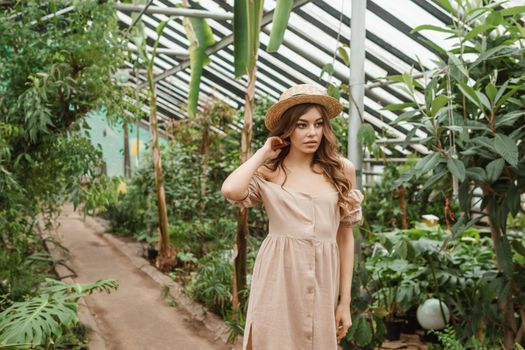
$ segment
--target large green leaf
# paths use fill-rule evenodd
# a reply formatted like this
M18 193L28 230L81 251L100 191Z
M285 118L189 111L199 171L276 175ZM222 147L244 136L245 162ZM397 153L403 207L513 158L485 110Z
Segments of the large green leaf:
M469 77L469 73L463 62L454 54L452 53L450 53L448 54L449 58L449 65L456 67L459 71L463 73L464 76L468 78Z
M510 244L506 236L502 235L500 238L495 241L496 258L497 258L498 265L505 275L510 278L512 277L513 266L512 265L512 252Z
M362 123L358 131L357 138L358 136L358 141L361 142L366 145L373 145L375 142L376 138L375 131L372 125L368 123Z
M347 46L343 45L344 46L339 47L337 51L339 56L347 66L350 64L350 58L349 54L347 50Z
M234 59L235 73L236 79L250 71L255 67L257 52L259 45L260 26L263 12L263 0L234 0Z
M276 52L283 41L284 35L288 22L292 8L293 2L292 0L281 0L277 1L273 17L271 34L270 35L270 40L267 49L268 52Z
M515 217L518 213L521 207L520 206L521 200L520 196L520 192L514 183L512 181L507 184L509 184L508 189L506 194L507 202L507 206L512 215Z
M209 61L209 59L204 50L216 43L211 29L204 18L198 18L192 17L190 18L185 18L185 26L188 38L189 38L191 43L189 47L190 55L190 70L191 68L188 104L188 117L194 119L197 111L200 86L203 68Z
M247 5L248 17L248 49L247 66L247 70L250 71L255 67L256 61L257 51L259 47L260 24L262 19L263 9L264 0L249 0Z
M479 182L484 182L488 180L488 177L484 169L480 167L472 167L466 169L466 175L470 178L475 180Z
M235 77L237 78L245 74L247 70L248 54L248 30L249 32L248 23L248 0L235 0L234 3L233 34L234 40L234 59Z
M408 107L413 107L417 106L415 102L403 102L405 103L394 104L390 104L380 109L384 110L393 111L400 110L404 109Z
M449 13L454 14L455 12L455 11L451 4L449 0L437 0L437 3L442 7Z
M496 152L494 144L494 140L484 136L479 136L481 137L472 138L471 141L472 142L479 145L484 147L492 151Z
M109 293L113 290L116 290L118 287L118 282L115 280L110 278L106 279L100 279L93 283L81 284L80 283L68 284L61 281L52 279L46 278L45 283L42 288L42 291L49 294L53 294L60 293L69 295L70 299L74 301L78 300L82 296L91 294L96 291Z
M485 90L486 94L490 101L494 102L495 98L497 94L497 90L494 84L490 83L486 85Z
M494 47L486 51L481 52L481 53L477 59L470 65L470 69L474 68L474 67L490 58L500 51L507 49L507 46L503 45L495 47Z
M525 111L515 111L502 115L497 115L495 123L496 127L507 126L511 126L515 124L515 122L521 120L521 118L525 115Z
M455 238L469 228L474 226L475 225L481 220L481 216L476 217L472 218L468 222L466 221L470 218L465 215L462 215L458 221L454 225L452 229L452 234L453 238Z
M467 33L463 39L463 41L467 41L472 39L474 38L481 33L482 33L490 29L493 29L494 27L493 25L485 24L474 27L469 33Z
M512 242L512 246L517 253L524 257L525 257L525 247L522 242L521 242L517 240L513 240Z
M450 29L439 26L437 26L425 24L426 25L420 25L413 29L411 32L412 33L420 31L427 30L442 32L447 33L454 33L454 31Z
M152 53L150 58L148 61L148 68L152 70L154 66L154 61L156 57L156 51L158 47L162 34L169 20L170 19L166 20L165 20L160 23L159 24L156 29L157 37L156 41L154 43Z
M373 335L371 326L370 325L367 319L360 317L358 320L357 324L355 325L356 329L356 331L354 334L354 338L358 346L363 347L369 345L372 340Z
M462 93L477 106L482 109L482 104L475 90L471 87L466 84L467 83L460 82L458 86Z
M498 153L510 164L515 167L517 166L518 162L518 148L515 141L510 137L506 135L497 133L495 137L494 142L494 147L497 153Z
M434 99L432 100L431 109L431 115L434 116L436 115L441 108L447 104L448 100L447 96L443 95L439 95Z
M435 167L435 166L442 161L440 154L438 152L434 152L430 154L421 159L417 162L415 167L414 170L416 170L416 177L418 177L426 173Z
M421 191L424 191L428 188L434 184L444 176L448 173L447 172L446 170L442 170L438 172L437 172L430 177L425 183L421 189Z
M459 203L461 207L465 212L469 212L471 207L471 203L472 193L470 189L470 181L464 181L460 183L458 190L458 197Z
M499 179L500 176L503 170L503 168L505 164L505 160L501 158L499 158L489 163L486 168L486 173L488 178L487 180L492 183Z
M462 183L465 179L466 172L465 171L465 167L462 161L461 160L450 157L449 157L447 161L447 166L449 170L455 177L459 179Z
M63 334L63 331L78 322L77 315L77 303L80 298L96 291L110 291L118 288L118 283L113 279L104 279L88 284L67 284L59 280L46 279L41 289L41 294L29 300L15 303L0 314L0 345L5 346L25 345L40 346L52 343Z
M492 107L489 100L485 94L484 94L480 91L476 90L475 93L482 104L484 106L489 110L493 109L492 108Z
M498 11L504 16L513 16L513 15L525 13L525 6L513 6L515 7L511 7Z
M68 300L66 296L57 292L56 294L42 294L28 301L14 303L14 304L0 314L0 346L30 344L34 346L50 343L50 339L55 339L62 335L63 331L63 327L69 327L78 321L76 314L77 304Z

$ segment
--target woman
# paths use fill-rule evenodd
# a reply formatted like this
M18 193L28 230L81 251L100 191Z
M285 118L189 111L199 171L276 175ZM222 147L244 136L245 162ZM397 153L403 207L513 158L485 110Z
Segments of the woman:
M263 147L227 177L222 186L222 192L228 201L240 208L253 207L262 201L269 218L269 233L262 243L255 261L248 305L243 349L268 350L336 350L338 341L345 336L351 324L350 299L354 254L354 245L352 225L361 219L361 203L364 197L360 190L355 189L356 177L352 163L338 154L335 137L329 120L340 114L342 107L337 100L325 94L324 89L312 84L301 84L284 91L277 103L266 112L265 123L270 135Z

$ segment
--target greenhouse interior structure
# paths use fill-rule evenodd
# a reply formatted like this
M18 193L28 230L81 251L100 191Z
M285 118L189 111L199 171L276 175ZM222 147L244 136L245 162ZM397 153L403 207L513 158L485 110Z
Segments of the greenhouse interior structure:
M304 350L394 349L462 350L525 349L525 0L0 0L0 349L181 349Z

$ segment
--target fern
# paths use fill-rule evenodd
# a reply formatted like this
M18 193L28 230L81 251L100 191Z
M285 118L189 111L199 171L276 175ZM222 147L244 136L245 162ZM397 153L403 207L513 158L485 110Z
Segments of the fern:
M443 345L445 349L450 350L465 350L465 348L460 342L457 337L456 333L453 328L448 324L442 331L430 330L429 329L429 333L435 334Z
M77 284L69 285L57 280L47 279L41 289L41 294L26 301L14 303L0 314L0 347L7 347L28 348L40 345L47 347L63 335L66 330L71 328L78 323L77 312L78 302L80 298L97 290L107 292L118 287L117 282L112 279L100 280L91 284Z

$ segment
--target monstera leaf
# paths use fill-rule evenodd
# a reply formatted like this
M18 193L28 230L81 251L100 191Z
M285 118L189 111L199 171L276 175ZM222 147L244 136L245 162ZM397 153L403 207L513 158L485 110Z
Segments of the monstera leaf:
M65 328L70 327L78 321L76 314L77 308L77 304L69 300L67 295L58 293L54 294L42 294L28 301L14 303L10 307L0 314L0 346L12 346L14 345L30 347L48 343L52 338L56 339L62 335Z
M0 314L0 347L29 348L39 345L47 345L54 342L68 329L74 326L78 321L77 314L78 300L85 295L91 294L95 291L105 291L109 293L112 289L116 289L118 285L116 281L112 279L101 280L90 284L68 284L47 278L41 289L42 294L25 301L14 303Z

